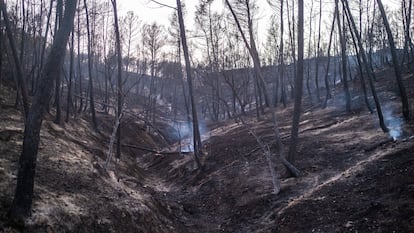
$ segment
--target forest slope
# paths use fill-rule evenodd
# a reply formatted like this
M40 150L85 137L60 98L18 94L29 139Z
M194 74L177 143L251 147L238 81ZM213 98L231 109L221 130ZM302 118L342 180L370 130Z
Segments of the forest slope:
M328 109L321 109L306 101L300 127L300 146L296 165L304 172L303 177L297 179L286 177L282 165L277 167L282 183L282 192L276 196L272 194L272 183L266 160L255 141L242 124L231 121L214 126L205 148L206 153L201 159L205 167L204 173L198 173L190 156L157 158L150 154L138 159L139 163L173 187L164 193L165 201L180 203L184 211L190 215L185 223L189 232L218 232L309 232L313 230L317 232L342 232L358 230L362 231L387 232L393 229L403 232L410 232L413 221L414 200L413 189L413 161L412 152L414 143L412 122L405 122L401 120L400 104L392 77L392 70L385 70L378 74L378 89L383 105L386 121L391 130L388 135L381 131L375 114L370 114L364 105L363 97L357 89L360 83L352 82L353 112L349 113L345 112L343 93L339 84L334 91L334 99L330 101ZM275 151L271 120L268 114L262 121L258 122L252 117L247 120L252 129ZM284 143L289 144L292 105L278 110L279 125ZM412 76L406 75L404 79L408 88L411 104L414 96ZM371 212L371 205L377 206L379 212ZM384 215L380 210L388 210Z
M53 123L53 117L49 116L42 125L41 140L37 163L35 183L35 193L32 217L27 220L25 226L14 226L25 232L181 232L182 227L168 208L156 199L151 188L143 184L145 175L130 156L125 156L116 167L112 163L106 172L103 167L106 158L108 145L108 136L112 122L110 116L99 115L99 119L107 133L94 133L91 126L85 119L79 118L68 123L62 127ZM20 111L13 108L13 100L14 92L6 86L1 89L0 116L0 231L11 232L16 231L6 226L6 212L11 203L16 181L16 175L22 142L23 124ZM149 136L141 133L140 142L151 144L156 140ZM135 134L142 132L139 126L130 121L130 127L137 129Z
M414 143L412 122L404 122L400 119L399 100L392 80L387 78L391 71L387 70L380 75L378 84L387 123L400 134L394 140L390 134L385 134L379 129L375 114L368 114L358 90L353 93L353 113L344 112L343 96L339 85L335 91L335 96L325 110L305 102L300 131L300 146L296 165L305 175L296 179L285 176L282 165L276 166L282 183L282 192L277 196L272 194L271 180L266 161L255 140L240 122L229 121L210 125L201 161L205 167L203 172L197 171L191 154L145 152L128 147L123 147L123 157L116 167L113 162L107 172L103 169L111 128L112 116L98 114L99 121L103 124L102 134L94 133L85 119L78 118L62 127L54 124L49 116L43 125L36 177L33 213L21 230L29 232L271 232L393 232L412 232L414 223ZM20 112L12 107L14 93L10 88L2 86L0 104L0 229L11 232L19 230L6 227L6 212L12 200L21 145L23 125ZM163 142L156 136L145 131L141 125L132 119L126 119L124 144L158 148ZM253 116L246 118L253 130L275 151L270 117L266 115L261 121L255 120ZM279 125L284 144L289 142L292 106L278 109ZM414 96L414 80L407 74L404 78L412 104Z

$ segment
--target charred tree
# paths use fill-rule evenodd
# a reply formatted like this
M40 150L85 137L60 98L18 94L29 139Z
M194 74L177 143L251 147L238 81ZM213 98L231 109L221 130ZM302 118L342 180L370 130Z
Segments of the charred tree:
M280 3L280 46L280 52L279 57L280 55L279 73L280 79L281 93L281 97L280 101L281 101L284 107L286 107L286 97L285 78L284 69L285 71L284 51L284 44L283 37L284 33L283 6L283 0L281 0Z
M61 26L55 35L53 43L43 73L40 78L38 85L38 90L34 98L26 120L23 142L23 149L19 161L19 165L17 179L17 183L14 198L8 214L9 218L13 221L20 221L31 214L31 209L33 196L34 180L37 156L40 138L40 132L43 119L47 107L51 98L52 93L53 81L59 73L64 60L67 42L70 33L73 26L77 0L66 0L64 16Z
M111 0L113 8L114 16L115 34L116 40L117 62L118 67L117 80L117 117L119 120L117 130L117 137L116 158L120 160L121 154L121 115L123 102L122 87L122 61L121 42L119 29L118 18L117 4L116 0Z
M333 96L331 96L329 80L329 74L331 59L331 51L333 35L334 30L337 11L338 11L337 6L335 6L334 17L332 17L332 21L330 33L328 46L327 51L327 59L326 70L324 79L326 91L325 99L323 105L322 103L322 108L326 108L328 99L329 99Z
M25 119L28 115L29 110L28 93L26 83L24 79L24 76L21 61L18 54L17 49L15 42L15 38L14 38L7 10L4 0L0 0L0 5L3 16L6 32L12 52L12 55L16 71L17 81L18 87L16 88L19 88L21 93L21 99L23 104L23 108Z
M89 82L88 89L90 100L90 109L92 116L92 121L94 130L97 131L98 129L96 118L95 106L94 95L93 83L92 68L93 61L92 60L93 57L92 52L92 42L90 29L89 14L88 9L87 2L88 1L84 0L85 15L86 19L87 35L88 47L87 45L88 55L88 68Z
M281 161L288 171L296 177L300 177L301 173L292 163L287 160L285 153L284 145L283 145L278 127L276 115L274 107L274 103L271 103L272 99L269 95L267 90L266 85L263 85L263 92L265 100L270 108L273 124L273 129L276 142L279 154L280 159ZM226 4L231 12L234 19L241 35L245 45L249 53L252 58L254 64L254 68L258 85L265 83L261 70L260 60L256 49L254 45L254 39L250 38L250 45L242 29L238 18L233 8L228 0L226 0ZM251 31L250 37L253 36ZM250 26L252 26L252 22L250 22Z
M374 83L375 78L371 68L368 62L367 56L363 46L361 38L350 10L347 0L342 0L342 4L343 3L345 8L345 12L348 16L348 18L350 21L352 28L355 33L354 34L356 37L364 68L368 75L368 80L370 87L374 100L379 121L380 126L383 131L384 132L388 132L388 129L385 124L381 106L379 99L377 95Z
M300 116L301 112L302 99L303 85L304 67L304 63L303 59L304 55L304 14L303 10L304 8L304 4L303 0L299 0L298 3L298 54L295 82L294 108L292 125L290 146L289 148L288 159L291 161L295 161L297 150L299 131Z
M79 109L76 111L80 113L82 111L84 102L83 94L82 81L82 65L81 56L78 55L81 54L81 37L80 18L80 6L77 11L77 54L78 52L77 61L78 72L79 92L79 97L80 95L79 102Z
M198 119L197 112L194 95L193 90L192 75L191 66L188 48L187 43L185 28L183 17L181 2L180 0L176 0L179 25L180 29L180 34L183 51L184 55L187 79L189 90L189 95L192 115L193 131L193 140L194 154L195 160L197 164L198 169L202 170L202 166L199 160L199 156L201 155L202 151L201 135L200 135Z
M349 17L346 13L348 24L348 26L351 33L352 41L354 45L356 53L359 71L360 77L361 86L363 91L364 96L364 100L367 107L371 114L372 112L373 114L373 110L369 102L366 84L365 83L365 75L363 71L360 51L359 51L356 39L350 23Z
M318 30L317 49L316 54L315 73L315 85L317 97L317 101L320 102L321 100L319 88L319 69L320 53L321 35L321 31L322 13L322 0L318 0L320 1L319 6L319 17Z
M74 72L74 28L72 28L70 46L70 55L69 74L68 87L67 94L66 109L66 113L65 122L69 122L69 118L71 109L72 107L73 112L77 112L76 111L74 108L72 97L72 87Z
M338 2L338 0L335 0L335 6L337 9L337 15L336 13L337 20L337 24L339 37L341 50L342 70L342 80L344 89L346 106L346 111L349 112L351 111L351 99L349 91L348 83L347 78L347 65L348 57L346 53L346 44L345 35L346 33L343 27L345 22L341 22L339 11Z
M56 114L55 118L54 123L59 124L61 124L62 113L61 108L61 74L60 74L56 76L55 85L55 97L54 95L55 100L55 104ZM56 16L55 29L54 34L56 34L61 24L62 19L63 15L63 1L61 0L57 0L56 12ZM60 70L62 70L62 66Z
M388 20L381 0L377 0L378 5L383 21L386 31L391 52L393 65L396 78L399 90L399 93L401 97L402 107L402 111L403 115L406 120L409 120L410 116L409 108L409 104L407 94L403 83L400 65L399 64L394 40Z

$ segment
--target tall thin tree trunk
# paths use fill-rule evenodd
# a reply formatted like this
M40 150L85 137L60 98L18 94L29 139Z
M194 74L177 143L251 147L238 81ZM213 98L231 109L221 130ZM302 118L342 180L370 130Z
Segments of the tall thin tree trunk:
M269 103L270 110L272 116L274 136L276 141L280 159L284 166L288 169L290 173L297 177L301 175L301 172L291 163L286 159L285 151L278 127L276 114L274 107L274 103L270 103L272 100L269 95L267 89L266 85L262 85L265 102ZM251 47L248 42L241 27L240 23L229 1L226 0L226 4L230 10L232 14L241 35L246 47L247 48L252 59L254 63L254 68L256 76L256 81L258 81L258 86L260 83L265 84L264 79L261 72L260 60L258 56L257 49L255 52L255 46Z
M280 58L279 73L280 77L281 95L281 99L280 99L284 106L285 108L286 106L286 99L285 82L284 71L285 67L284 58L284 43L283 39L284 31L283 9L283 4L284 0L281 0L280 3Z
M122 94L122 59L121 42L119 29L118 18L117 4L116 0L111 0L113 8L114 13L114 17L115 33L116 39L117 61L118 68L117 87L117 117L119 120L119 124L117 128L117 139L116 158L120 160L121 154L121 118L123 101Z
M348 57L346 53L346 48L345 33L346 33L343 29L344 22L341 23L338 4L338 0L335 0L336 8L338 8L338 11L336 16L337 18L337 23L340 42L341 49L342 65L342 81L344 89L346 105L346 111L349 112L351 111L351 99L348 86L347 75L347 65Z
M336 6L335 7L334 17L332 17L332 22L331 27L329 40L327 52L327 59L328 57L327 63L324 81L325 81L325 85L326 91L325 99L323 104L323 108L326 108L328 99L332 98L331 94L329 80L329 76L331 57L331 51L333 34L335 26L335 22L336 16L338 10ZM334 75L336 75L335 72Z
M20 88L22 101L23 105L23 110L25 118L27 117L29 110L28 93L26 84L25 80L23 76L23 72L21 62L19 59L17 49L15 43L15 39L13 36L13 34L6 6L4 0L0 0L0 4L1 10L3 14L4 23L6 28L6 31L10 46L12 51L12 55L13 57L16 70L18 87L16 88Z
M349 7L347 0L341 0L345 7L345 10L351 23L351 25L355 33L353 34L356 36L360 53L361 55L365 70L366 71L368 75L368 79L370 87L375 103L378 117L380 126L383 131L384 132L388 132L388 129L385 124L383 115L381 105L378 98L374 84L374 79L375 81L374 75L370 66L369 65L365 50L364 50L361 39L354 20Z
M24 59L25 41L25 37L26 31L25 33L27 21L28 16L26 14L25 4L25 0L21 0L22 16L22 23L20 43L20 61L23 66L24 62ZM27 12L28 14L28 9ZM23 67L22 68L23 70Z
M367 107L371 114L372 112L373 114L373 110L369 102L367 90L365 82L364 74L363 69L360 52L358 48L357 42L355 38L354 32L353 32L352 28L348 15L346 14L347 16L348 26L351 33L352 40L354 45L357 57L358 67L359 69L361 86L363 91L364 96L364 100Z
M406 120L409 120L410 116L409 105L407 94L403 83L400 65L399 64L394 39L388 21L387 16L386 14L381 0L377 0L378 5L383 21L387 34L393 62L394 70L398 86L401 98L403 115Z
M49 10L47 18L45 33L41 50L40 61L40 66L38 70L38 74L37 75L34 86L36 87L37 85L38 80L39 80L41 75L43 71L45 54L46 52L46 47L49 34L49 28L51 16L53 8L53 4L54 0L50 0ZM32 91L33 93L34 95L36 91L36 89Z
M306 87L309 97L310 102L312 103L313 101L312 93L310 85L310 76L311 58L311 45L312 29L312 25L313 19L312 21L313 9L313 0L311 0L311 5L309 15L309 33L308 42L307 67L306 83Z
M65 121L68 122L69 122L70 110L72 106L72 110L77 111L73 108L72 95L72 82L74 74L74 28L72 28L70 45L70 57L69 78L68 87L66 112L66 116Z
M55 85L55 102L56 114L55 118L54 123L59 124L61 124L62 113L61 112L61 74L56 76ZM57 0L56 13L56 15L55 34L60 27L63 15L63 4L62 0Z
M193 140L194 154L195 160L197 164L198 169L203 170L202 166L199 160L199 156L201 155L202 151L201 137L199 129L199 124L197 115L197 111L195 101L193 90L192 75L191 65L190 61L188 48L187 43L185 28L183 17L181 2L180 0L176 0L177 6L178 17L180 29L181 40L185 61L187 80L189 88L189 95L192 115L193 129Z
M295 161L297 150L299 131L300 116L301 112L302 98L303 87L304 65L304 60L303 62L304 53L304 4L303 0L299 0L298 3L298 51L297 68L295 82L295 90L294 109L292 125L291 132L291 138L288 156L289 161Z
M41 126L46 109L51 97L52 93L53 82L56 76L59 75L61 67L63 63L69 35L73 25L74 16L76 8L77 0L66 0L64 19L61 27L55 36L51 50L47 60L43 74L40 78L38 86L38 91L34 97L32 106L30 108L25 127L23 142L23 149L20 158L17 179L17 183L14 198L8 214L10 219L17 220L23 219L31 214L31 210L33 195L35 170L39 143Z
M88 44L87 48L88 52L88 66L89 82L88 86L90 101L90 109L92 116L92 121L94 130L97 131L98 129L95 113L95 108L93 84L92 69L92 63L93 65L92 57L93 59L92 50L92 42L90 29L89 16L88 8L87 4L87 0L84 0L84 4L86 17L86 21Z
M322 13L323 13L322 8L322 0L318 0L320 1L319 8L319 16L318 33L318 37L316 57L315 72L315 84L317 97L317 101L320 102L321 100L319 88L319 69L320 51L321 35L321 31Z
M78 71L79 89L79 109L77 110L80 114L81 113L83 106L84 98L83 100L82 77L82 68L81 55L80 57L81 52L80 51L81 43L80 36L81 38L80 23L80 6L77 11L77 61Z

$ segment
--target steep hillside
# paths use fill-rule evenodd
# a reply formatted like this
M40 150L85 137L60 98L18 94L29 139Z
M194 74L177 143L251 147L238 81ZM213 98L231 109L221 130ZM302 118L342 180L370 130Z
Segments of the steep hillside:
M124 149L124 156L116 166L112 163L106 172L103 167L105 162L108 145L108 136L112 119L110 116L99 115L103 134L94 133L85 119L79 118L61 126L54 124L50 118L45 121L42 128L35 182L35 194L33 210L33 215L22 229L29 232L182 232L183 227L171 211L170 207L160 201L153 195L155 191L152 186L145 185L146 175L136 164L129 149ZM13 93L11 89L2 86L0 108L0 229L7 231L14 231L6 226L6 212L12 200L16 179L16 175L22 142L23 123L21 117L21 113L13 107ZM127 126L131 128L128 141L136 139L142 145L152 146L156 138L145 133L132 119Z
M272 194L272 183L266 160L259 146L243 124L234 120L208 125L209 130L204 136L204 155L200 158L205 170L197 170L191 153L174 152L175 145L166 145L170 140L161 139L160 134L170 135L169 128L164 126L163 132L150 133L137 118L130 117L125 119L123 146L123 155L119 163L112 161L107 171L104 167L113 117L98 113L101 133L94 133L86 118L80 117L61 126L55 125L49 115L43 125L36 178L33 214L23 226L7 226L6 212L12 200L22 139L23 124L20 112L13 107L15 93L8 87L1 87L0 103L0 229L9 232L233 232L414 232L414 124L401 119L400 104L393 80L389 79L390 71L384 71L379 77L378 88L390 134L385 134L379 128L376 115L369 113L357 88L359 84L353 83L353 113L344 112L343 95L339 85L334 92L334 96L325 110L305 100L300 129L300 144L296 165L303 173L303 177L293 178L287 176L283 167L278 162L277 170L282 186L282 192L278 195ZM270 146L272 153L276 151L269 114L259 121L252 115L245 118L255 133ZM284 144L288 145L293 107L278 108L278 122ZM414 79L407 74L404 79L412 104L414 101Z

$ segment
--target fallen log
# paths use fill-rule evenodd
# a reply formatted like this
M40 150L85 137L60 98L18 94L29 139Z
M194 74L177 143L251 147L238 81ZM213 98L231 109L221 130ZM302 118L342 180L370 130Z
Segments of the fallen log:
M395 142L395 140L393 138L389 137L389 138L382 140L364 149L365 152L370 152L378 148L379 147L380 147L391 142Z
M170 151L162 151L151 148L144 147L135 145L125 144L121 144L121 147L125 147L135 149L144 151L152 153L166 155L177 154L181 153L182 154L189 154L193 152L188 152Z

